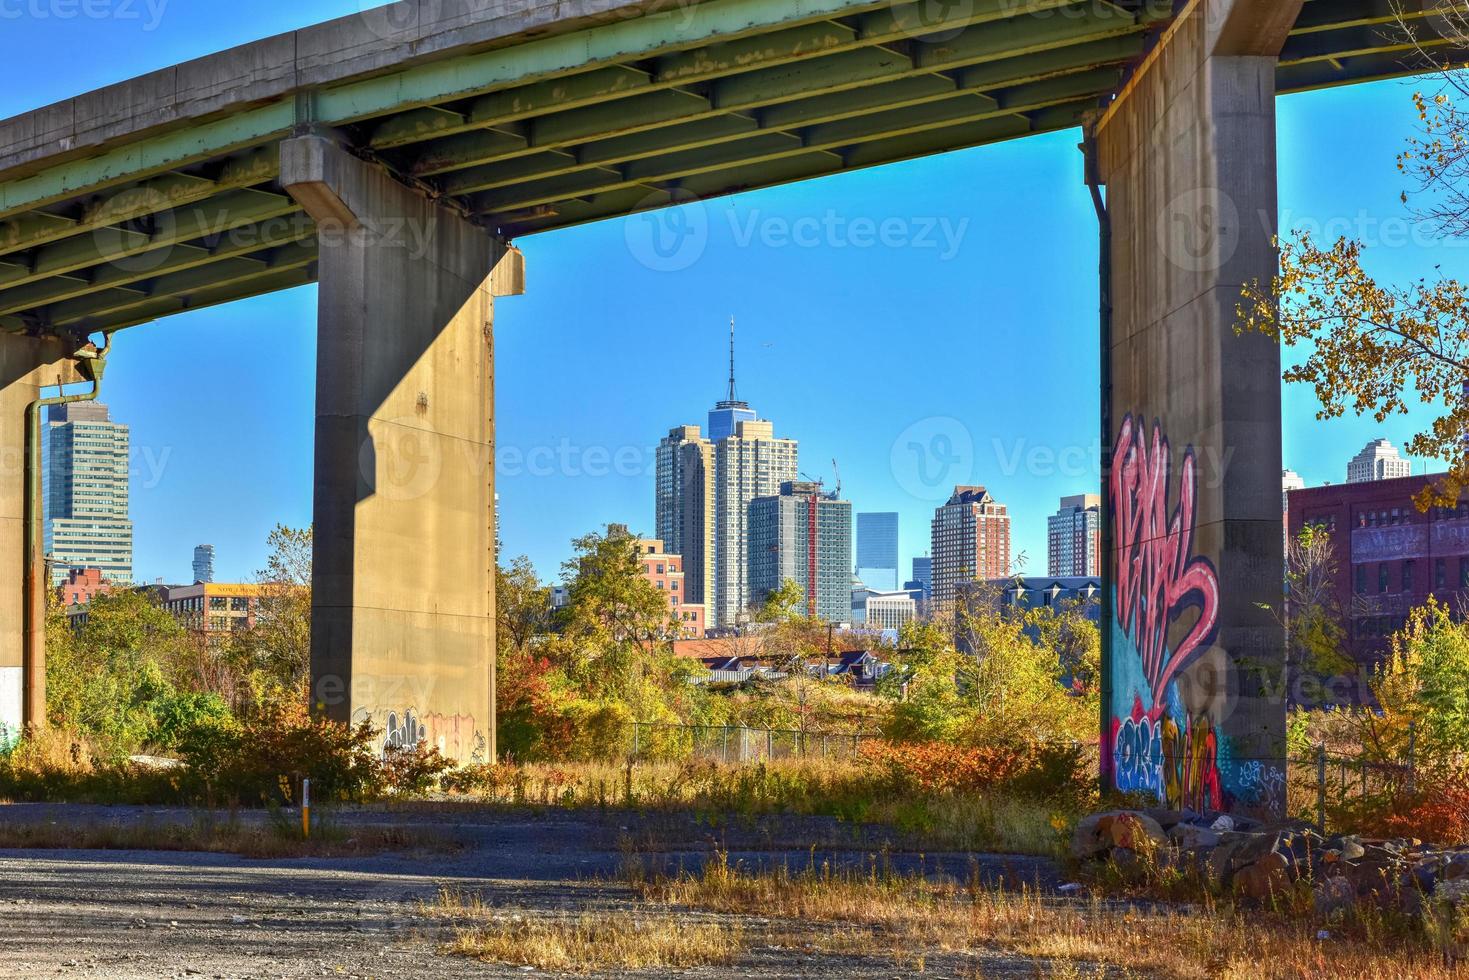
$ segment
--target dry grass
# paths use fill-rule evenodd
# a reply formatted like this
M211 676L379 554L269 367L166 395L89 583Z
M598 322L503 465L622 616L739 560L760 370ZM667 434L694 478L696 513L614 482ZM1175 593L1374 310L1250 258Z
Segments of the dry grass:
M447 798L496 806L546 806L572 809L613 808L652 812L682 812L750 818L772 815L825 816L851 824L881 825L922 839L926 848L1062 856L1074 821L1086 807L1079 802L1040 800L1001 791L941 792L923 793L887 784L858 760L835 758L784 759L748 764L705 761L616 763L598 762L480 767L471 786L460 787Z
M238 854L248 858L347 857L408 850L444 852L458 849L459 844L442 834L413 828L387 826L346 828L324 823L314 826L311 839L303 839L298 825L284 821L245 824L234 820L198 819L189 823L43 823L0 823L0 850L44 849L176 851Z
M1393 934L1319 938L1317 924L1263 914L1249 915L1227 905L1151 905L1102 901L1058 901L1027 889L1004 891L984 888L975 880L965 885L935 885L921 878L880 874L848 875L814 867L803 873L745 873L715 859L701 875L651 880L634 875L632 885L644 901L663 908L679 908L807 923L825 923L866 931L869 951L886 950L899 959L992 949L1050 962L1057 975L1083 975L1101 966L1183 980L1286 980L1411 977L1429 979L1469 976L1419 939Z
M488 907L477 897L458 891L445 889L436 905L424 909L426 914L459 923L444 951L493 963L544 970L579 973L613 969L680 969L733 963L746 949L744 928L738 924L693 921L687 916L601 912L566 918L543 916L533 918Z

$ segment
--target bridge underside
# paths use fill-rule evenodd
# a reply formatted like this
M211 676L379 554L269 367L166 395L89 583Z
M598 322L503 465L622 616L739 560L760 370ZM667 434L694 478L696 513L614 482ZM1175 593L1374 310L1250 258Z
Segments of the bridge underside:
M132 86L0 124L0 333L75 335L123 328L165 316L316 281L319 247L314 223L280 185L279 144L295 133L321 130L468 220L508 239L614 216L1077 126L1118 89L1173 18L1172 0L989 0L945 5L839 0L715 0L548 36L506 36L490 48L307 88L282 90L275 100L104 139L77 150L83 115L105 112L149 118L156 89L185 85L185 65L165 84ZM1389 0L1307 0L1287 39L1276 73L1278 91L1291 92L1421 71L1426 50L1447 50L1433 19L1411 13L1406 32ZM278 71L266 42L198 63L196 85L226 87ZM927 9L946 6L958 21L925 22Z
M1104 230L1103 427L1112 458L1104 485L1104 773L1112 787L1154 794L1172 805L1281 811L1284 774L1283 632L1263 609L1281 604L1279 348L1232 330L1241 284L1275 272L1275 94L1422 71L1428 58L1465 59L1421 12L1399 22L1396 0L987 0L942 5L866 0L717 0L667 9L643 0L520 0L455 18L456 0L408 0L405 27L364 15L240 49L0 124L0 464L22 458L25 409L40 390L77 377L71 358L88 335L319 280L312 666L316 709L345 721L372 720L392 745L427 739L462 761L494 757L494 297L521 292L524 271L509 239L588 221L1082 125ZM37 606L0 587L0 748L18 724L44 717L42 658ZM19 466L0 465L0 583L20 582L42 562ZM928 8L963 11L962 22L924 22Z

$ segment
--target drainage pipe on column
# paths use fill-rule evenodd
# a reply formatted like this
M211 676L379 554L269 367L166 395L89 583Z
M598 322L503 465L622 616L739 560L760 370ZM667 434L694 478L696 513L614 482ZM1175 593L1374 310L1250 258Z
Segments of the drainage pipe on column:
M1112 353L1113 297L1112 227L1108 206L1104 196L1096 133L1089 130L1082 145L1085 161L1086 179L1096 211L1099 230L1099 277L1100 417L1102 458L1100 543L1099 566L1101 585L1099 618L1101 711L1098 757L1102 793L1110 792L1110 745L1112 717L1112 592L1113 506L1110 476L1112 425Z
M37 399L28 405L26 411L26 468L24 586L24 696L23 729L29 735L45 727L46 720L46 578L43 548L43 519L41 440L41 412L51 406L95 400L99 396L111 336L100 349L89 342L73 356L82 378L92 384L91 392Z

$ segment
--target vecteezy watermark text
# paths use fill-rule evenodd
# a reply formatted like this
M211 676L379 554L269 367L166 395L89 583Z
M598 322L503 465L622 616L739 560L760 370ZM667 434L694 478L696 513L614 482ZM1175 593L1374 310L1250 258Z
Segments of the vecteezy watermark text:
M0 0L0 20L110 20L139 22L145 32L155 31L160 25L170 0Z

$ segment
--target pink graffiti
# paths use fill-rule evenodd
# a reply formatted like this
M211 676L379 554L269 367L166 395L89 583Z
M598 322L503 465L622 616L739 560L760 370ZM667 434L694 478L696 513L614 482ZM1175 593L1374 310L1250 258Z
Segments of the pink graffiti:
M1155 423L1150 446L1144 425L1129 415L1123 422L1113 459L1111 493L1117 552L1115 614L1124 631L1134 636L1155 701L1162 701L1167 684L1198 654L1218 623L1219 587L1214 569L1206 558L1191 556L1195 526L1196 478L1195 458L1191 446L1183 455L1177 506L1170 517L1167 511L1171 451L1159 425ZM1169 654L1166 637L1173 622L1190 606L1198 609L1198 619L1185 638Z

